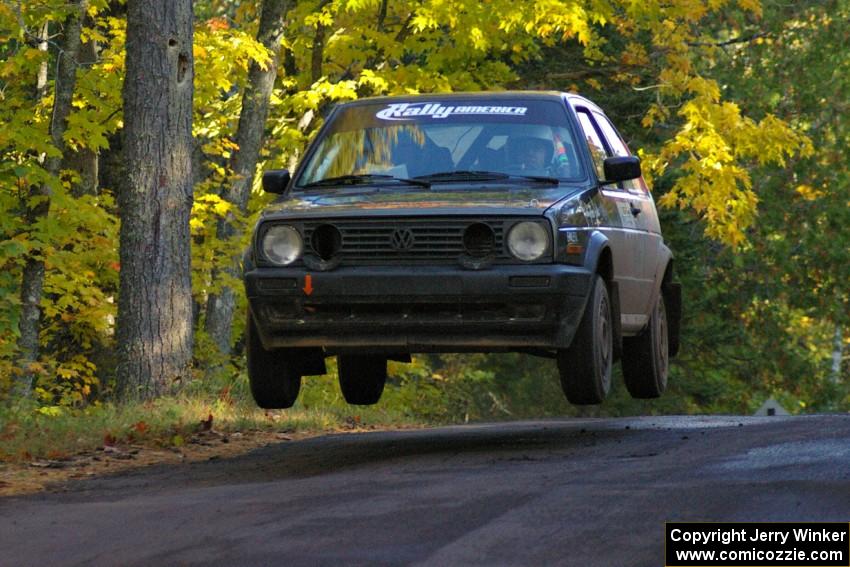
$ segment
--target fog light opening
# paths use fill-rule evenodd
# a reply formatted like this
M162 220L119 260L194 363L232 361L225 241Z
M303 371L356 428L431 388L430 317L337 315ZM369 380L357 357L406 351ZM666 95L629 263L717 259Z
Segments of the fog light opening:
M318 257L325 261L331 260L340 251L342 244L342 237L340 232L334 225L325 224L317 227L313 232L311 238L311 247Z
M482 223L473 223L466 228L463 237L463 242L466 252L471 256L477 258L485 257L493 253L495 246L495 234L493 230L489 225Z

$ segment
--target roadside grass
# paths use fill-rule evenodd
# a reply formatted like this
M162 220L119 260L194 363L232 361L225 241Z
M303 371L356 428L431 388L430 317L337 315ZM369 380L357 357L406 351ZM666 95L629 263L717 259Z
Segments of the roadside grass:
M161 398L152 401L121 404L108 402L77 408L20 404L11 407L0 404L0 462L20 463L42 459L59 460L107 446L132 445L155 448L178 448L189 442L193 435L211 430L224 434L261 431L304 434L318 434L342 431L423 426L423 422L395 404L368 407L348 406L341 397L335 384L326 378L307 378L298 402L292 409L268 411L258 408L247 393L247 388L228 389L212 394L206 388Z
M427 358L416 357L412 364L389 362L389 378L380 403L373 406L349 406L338 388L335 360L329 358L328 375L305 377L296 406L286 410L266 411L258 408L251 397L247 377L237 368L219 372L211 371L188 384L182 393L147 402L126 403L102 402L79 408L40 405L26 402L11 406L0 402L0 462L24 463L42 460L60 461L107 446L138 446L155 449L178 449L212 429L213 434L256 433L304 436L343 431L418 427L475 421L574 416L591 417L669 413L691 413L672 396L657 403L631 400L622 386L615 389L605 408L576 409L565 403L553 368L540 361L504 355L502 362L514 365L503 374L511 379L498 378L496 372L478 370L475 359L447 358L447 364L438 373Z

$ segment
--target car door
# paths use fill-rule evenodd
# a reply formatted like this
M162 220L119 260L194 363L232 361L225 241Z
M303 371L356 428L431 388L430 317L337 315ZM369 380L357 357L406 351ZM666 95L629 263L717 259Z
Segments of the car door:
M637 323L636 318L645 313L639 266L642 260L640 232L637 226L637 220L630 207L632 196L621 187L607 186L600 191L602 205L606 210L608 220L607 225L599 228L608 238L612 250L614 275L619 287L621 318L624 330L633 330ZM603 163L605 158L612 155L610 149L603 141L601 130L596 124L591 109L576 105L575 109L595 167L598 179L604 179ZM640 321L641 326L646 321Z
M638 237L640 241L638 245L637 254L636 276L639 280L640 303L643 307L638 312L648 314L654 292L659 251L662 242L657 214L654 203L643 177L623 182L617 190L624 191L627 195L629 210L634 218L634 230L639 231ZM615 156L628 156L632 154L614 126L604 114L594 112L593 115L603 135L603 141L607 143L609 151ZM642 323L636 319L635 324Z

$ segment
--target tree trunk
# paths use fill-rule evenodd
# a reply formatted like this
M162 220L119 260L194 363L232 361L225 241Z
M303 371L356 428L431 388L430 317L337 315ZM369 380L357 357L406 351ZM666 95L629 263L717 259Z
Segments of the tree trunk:
M117 393L121 399L148 399L164 393L172 384L189 375L193 342L189 220L193 197L192 173L193 17L192 0L129 0L127 7L126 75L123 91L124 111L124 141L127 181L118 193L120 227L120 281L117 324Z
M280 45L284 27L284 17L289 5L288 0L264 0L257 39L271 52L271 60L265 70L254 62L250 67L248 84L243 95L242 107L235 140L238 148L233 155L230 165L232 173L229 185L224 191L222 197L228 202L236 206L242 213L246 212L261 147L263 143L265 124L268 114L270 96L274 86L279 59ZM207 303L205 329L221 353L228 354L231 348L232 322L235 309L236 295L233 289L224 284L219 293L210 295ZM237 231L232 214L218 222L216 237L225 240L232 238ZM233 278L239 278L239 260L242 251L235 252L224 272ZM213 282L221 279L221 272L215 270L212 275Z
M841 378L841 372L843 360L844 349L843 330L840 322L835 324L835 329L833 341L832 364L831 363L830 380L834 383L839 383Z
M37 77L36 94L38 100L42 100L45 96L47 86L49 61L45 58L40 65ZM40 51L47 52L49 44L49 23L45 22L42 26L39 32L37 48Z
M325 25L318 21L316 28L311 54L311 83L315 83L320 80L323 75L323 64L325 41Z
M38 360L40 351L39 336L41 321L41 304L45 271L44 259L41 250L28 255L25 261L21 283L21 316L19 327L17 366L22 369L14 389L18 395L27 397L31 394L34 376L30 365ZM58 55L57 68L54 90L54 101L49 129L52 143L62 154L65 150L64 137L76 82L77 60L79 51L82 22L88 6L88 0L76 0L76 10L71 12L65 22L62 50ZM43 185L31 187L26 213L27 225L33 227L49 214L51 190L50 185ZM44 168L51 177L58 177L63 163L61 155L46 158ZM46 89L46 66L42 66L39 72L37 90L39 97L44 96ZM46 25L42 30L42 38L47 33ZM46 42L40 42L39 49L46 47Z
M99 160L97 152L88 148L81 148L74 152L68 152L65 157L67 168L76 171L80 179L72 186L72 194L76 197L84 195L94 195L98 193ZM91 38L81 44L78 59L79 65L88 66L97 63L98 45L95 39Z

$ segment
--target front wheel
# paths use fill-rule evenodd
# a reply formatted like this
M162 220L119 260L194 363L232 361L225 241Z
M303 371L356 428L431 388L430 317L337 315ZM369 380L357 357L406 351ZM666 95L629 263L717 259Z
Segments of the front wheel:
M385 356L367 355L339 355L338 360L339 383L344 398L349 404L360 405L372 405L378 402L383 392L387 376L387 360Z
M669 353L668 323L663 291L659 295L651 314L648 327L637 337L624 338L622 366L625 384L632 397L638 399L647 399L658 398L665 391L668 381Z
M559 351L557 359L562 388L569 402L578 405L600 404L610 392L612 381L613 344L613 330L611 305L605 281L596 275L586 308L570 347Z
M248 376L252 395L259 407L266 409L282 409L291 407L295 402L300 391L301 383L301 376L298 370L300 366L295 349L282 349L266 350L259 339L253 318L249 312L246 330L246 348Z

